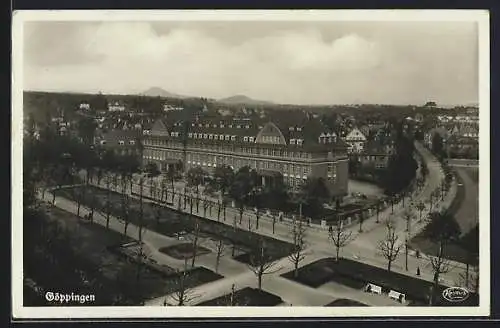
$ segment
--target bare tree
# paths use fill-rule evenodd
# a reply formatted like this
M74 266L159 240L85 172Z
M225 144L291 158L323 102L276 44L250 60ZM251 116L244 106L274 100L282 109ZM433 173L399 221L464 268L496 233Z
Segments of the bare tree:
M106 174L105 178L106 190L106 228L109 229L110 213L111 209L110 192L111 179L109 175Z
M262 288L262 279L263 275L271 274L275 273L282 268L276 268L276 262L267 252L266 248L265 241L261 239L259 243L259 248L250 254L250 260L248 266L251 271L255 274L258 280L258 289L261 290Z
M223 253L225 250L225 245L222 239L219 239L215 244L216 255L215 272L218 273L219 266L221 257L222 257Z
M479 266L480 265L476 264L471 266L467 266L467 268L465 272L459 274L459 280L458 285L462 286L471 292L476 292L476 294L479 290Z
M196 299L200 296L195 294L192 288L189 287L189 274L187 260L186 258L184 262L184 267L183 271L178 270L177 278L174 281L175 286L175 290L171 296L171 298L175 301L175 305L180 306L184 306L189 305L189 303Z
M191 267L194 267L197 254L198 243L200 228L199 220L195 217L194 220L194 228L193 232L194 234L192 243L193 249L193 255L191 265Z
M122 214L121 212L122 219L124 222L124 234L127 235L127 230L130 223L130 218L129 220L130 212L130 201L127 195L122 195Z
M142 240L142 232L144 224L144 218L143 199L143 192L144 180L142 176L141 176L139 180L140 190L139 196L140 196L139 200L140 204L139 215L139 239Z
M410 210L409 208L405 210L403 214L403 217L406 223L406 232L409 234L407 235L411 235L411 222L412 220L415 216L411 209Z
M293 241L294 252L288 256L289 260L293 263L294 267L294 277L297 278L298 276L298 269L300 262L304 259L306 255L305 250L307 245L306 240L307 227L305 223L300 218L294 221L291 230L291 234Z
M395 226L393 221L390 217L386 222L387 232L385 239L379 242L378 249L383 257L387 259L388 262L387 271L391 272L391 266L399 254L401 249L402 245L398 243L399 239L398 234L397 236Z
M434 283L431 289L431 293L429 299L429 305L433 305L435 301L436 294L439 289L439 281L440 275L445 274L449 272L451 268L450 261L444 258L443 249L440 245L438 253L436 257L431 257L430 262L432 268L433 274L433 279Z
M329 236L336 249L336 261L340 260L339 259L340 250L344 247L348 245L351 241L355 239L355 236L353 236L352 231L346 230L341 219L338 219L336 225L329 230Z
M422 220L422 213L425 208L425 206L424 202L421 201L415 205L415 208L418 210L419 214L419 222L423 221Z

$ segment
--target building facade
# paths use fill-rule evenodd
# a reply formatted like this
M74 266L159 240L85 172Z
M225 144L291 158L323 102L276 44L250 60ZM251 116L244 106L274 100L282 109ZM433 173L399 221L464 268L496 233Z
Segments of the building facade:
M359 129L358 128L354 128L345 136L345 140L348 145L348 151L351 153L359 153L363 151L367 138L363 132Z
M213 172L217 166L228 166L236 171L245 166L255 169L262 178L263 183L278 176L283 178L284 183L292 188L298 188L309 178L323 178L333 197L347 195L348 168L347 145L324 127L317 119L311 119L296 125L286 125L267 121L258 122L246 119L220 120L212 120L205 121L168 123L162 120L155 122L150 133L143 136L143 164L156 163L161 171L181 166L185 172L194 167L201 167L209 174Z

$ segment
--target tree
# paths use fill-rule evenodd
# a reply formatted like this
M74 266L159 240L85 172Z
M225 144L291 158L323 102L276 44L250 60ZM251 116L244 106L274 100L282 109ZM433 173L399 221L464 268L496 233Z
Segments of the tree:
M130 214L130 207L129 200L127 195L122 195L122 211L121 216L124 223L124 234L127 235L127 230L130 222L129 218Z
M190 277L188 269L187 258L184 262L184 267L183 271L177 270L176 278L174 281L175 286L175 290L171 296L177 306L185 306L200 296L195 294L194 293L193 289L189 287L189 277Z
M262 277L268 274L272 274L280 270L280 268L276 268L276 261L272 259L271 255L267 251L264 239L260 239L258 249L253 250L250 255L250 260L248 266L251 271L255 274L258 280L258 289L262 291Z
M195 264L195 260L197 255L198 241L200 229L200 225L198 220L195 216L194 218L194 228L193 232L194 234L192 243L193 249L193 255L191 265L193 268Z
M395 226L392 218L388 218L386 222L387 233L385 239L379 242L378 249L383 257L388 261L387 270L389 273L391 270L391 266L398 256L401 249L402 245L397 242L399 242L399 238L395 230Z
M105 203L106 209L106 228L109 229L110 216L111 208L110 191L111 177L108 175L107 174L105 178L106 190L106 205Z
M198 195L199 193L199 185L203 183L205 174L205 172L202 168L198 167L192 167L187 173L187 179L188 185L192 186L196 186L196 191Z
M299 218L293 222L291 230L291 234L293 241L293 245L294 251L288 257L294 266L294 277L297 278L298 276L298 268L301 261L305 259L306 240L307 227L301 218Z
M413 220L415 216L410 207L403 212L403 219L405 220L406 224L406 229L405 231L409 234L407 235L411 235L411 224L412 218Z
M420 202L415 205L415 206L419 213L419 220L421 223L422 219L422 213L424 209L425 211L425 207L426 208L424 203L422 202L424 201L420 201Z
M222 239L219 239L219 240L215 242L216 258L215 268L215 272L218 273L219 266L221 257L222 256L224 251L225 251L225 245Z
M334 245L336 249L336 260L338 263L340 256L339 258L340 251L343 247L347 246L352 240L354 240L355 236L353 236L352 232L346 229L345 228L341 219L339 217L335 226L330 229L329 234L330 239Z
M221 196L223 196L230 187L233 181L234 177L234 173L232 169L228 166L226 165L222 165L224 166L217 166L214 172L214 180L213 180L217 189L221 191Z
M460 234L460 227L451 213L447 211L441 212L433 212L429 214L429 222L424 228L423 232L426 237L438 244L438 248L436 257L431 258L431 263L434 275L434 285L429 302L432 304L439 285L439 278L441 274L446 273L450 270L450 263L445 258L445 248L447 244L459 238Z
M443 138L439 133L435 132L433 135L432 140L432 150L435 155L440 159L444 157L444 145Z

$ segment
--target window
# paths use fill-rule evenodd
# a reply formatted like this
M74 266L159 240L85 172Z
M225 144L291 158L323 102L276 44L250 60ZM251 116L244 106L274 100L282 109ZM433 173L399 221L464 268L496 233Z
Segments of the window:
M208 137L208 134L204 134L203 137L205 139L209 138Z
M243 138L246 143L248 141L248 137L246 136Z
M233 128L233 125L231 124L230 123L229 128Z
M249 137L249 142L254 142L254 137Z
M135 140L130 140L129 143L131 145L135 145Z
M193 133L195 134L193 135L195 139L198 138L198 134L197 133Z
M235 141L236 140L236 136L232 135L234 136L231 136L231 141Z
M119 142L119 145L124 145L124 141L123 140L119 140L118 144Z
M301 127L297 127L296 130L297 131L301 132L302 130L302 128Z
M192 133L188 133L188 138L192 138L193 134Z
M303 141L302 139L297 139L297 145L302 145Z
M213 138L213 134L209 134L209 140L212 140Z
M218 140L219 135L214 135L214 140Z
M296 139L290 139L290 144L293 145L296 143Z
M245 128L248 129L251 127L248 125L246 125Z
M100 143L101 145L105 145L106 144L106 140L101 140Z
M205 127L208 128L210 127L210 124L206 123L208 124L205 124Z
M240 126L239 124L235 127L239 129L240 127L241 129L241 124Z
M225 140L228 141L230 140L230 136L229 135L225 135Z
M224 128L224 124L221 123L220 126L220 128Z
M290 126L289 129L289 131L294 131L294 127L292 126Z

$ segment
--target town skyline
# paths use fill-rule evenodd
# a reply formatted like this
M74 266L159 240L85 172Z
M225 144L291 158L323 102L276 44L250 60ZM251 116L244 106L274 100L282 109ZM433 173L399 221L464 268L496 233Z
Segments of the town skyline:
M29 22L25 24L24 75L24 89L32 91L120 94L139 94L152 87L157 87L176 94L217 99L238 95L279 104L312 105L343 104L358 104L417 105L432 101L445 106L478 104L478 90L477 25L473 22L228 22Z

